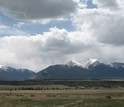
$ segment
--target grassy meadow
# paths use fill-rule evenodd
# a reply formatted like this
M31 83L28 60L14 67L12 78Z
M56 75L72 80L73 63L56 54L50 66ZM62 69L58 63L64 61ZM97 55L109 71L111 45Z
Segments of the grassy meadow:
M90 82L86 82L88 85L87 84L82 86L81 84L84 84L85 82L80 82L77 84L76 82L72 82L71 86L69 85L65 85L68 83L63 84L59 83L59 84L54 83L49 85L49 83L32 84L28 85L24 83L25 84L19 84L13 85L9 83L3 84L0 85L0 107L124 107L124 91L123 82L115 82L114 84L110 82L110 83L102 82L98 83L89 81ZM111 88L110 86L108 88L107 84L109 85L111 84Z

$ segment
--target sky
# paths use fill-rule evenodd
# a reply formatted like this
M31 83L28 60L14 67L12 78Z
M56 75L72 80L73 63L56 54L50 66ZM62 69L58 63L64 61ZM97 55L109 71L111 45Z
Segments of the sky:
M17 68L24 68L29 69L34 71L38 71L50 65L57 64L61 64L66 63L71 60L80 61L84 61L89 58L93 58L98 59L104 62L110 63L111 62L124 62L124 9L123 4L124 6L124 0L0 0L0 64L10 66Z

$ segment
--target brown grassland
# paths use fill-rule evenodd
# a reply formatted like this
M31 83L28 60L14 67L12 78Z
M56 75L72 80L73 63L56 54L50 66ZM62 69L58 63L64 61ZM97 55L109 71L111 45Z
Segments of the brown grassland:
M120 82L118 82L110 87L105 87L103 83L102 82L99 87L99 85L96 85L96 87L93 87L90 82L87 83L91 84L88 87L83 87L82 85L79 85L84 83L81 83L78 85L73 84L73 86L65 85L61 84L47 85L49 84L30 85L22 85L1 84L0 87L0 107L124 107L124 92L123 81L120 86ZM103 84L103 88L101 85L101 84ZM111 83L108 85L112 84L114 83ZM96 83L95 81L94 86ZM91 87L89 87L90 86L91 85Z

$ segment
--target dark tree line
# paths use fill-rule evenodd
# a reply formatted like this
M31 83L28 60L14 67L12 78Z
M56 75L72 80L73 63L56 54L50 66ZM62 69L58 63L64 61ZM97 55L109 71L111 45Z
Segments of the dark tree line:
M9 89L16 90L49 90L47 89L51 90L49 89L54 90L55 90L59 89L57 90L66 89L71 89L71 87L75 87L75 89L84 89L80 87L90 88L95 87L97 88L98 87L110 88L115 87L124 87L124 81L99 81L95 80L97 81L10 81L12 82L8 81L0 81L0 85L5 85L5 88L0 87L0 90L4 89L5 90L11 90ZM64 88L66 87L61 88L55 87L42 87L42 85L62 85L68 86L70 88ZM11 85L13 87L8 88L10 87L6 87L7 85ZM41 85L40 87L39 87L36 85ZM34 84L35 86L33 86Z

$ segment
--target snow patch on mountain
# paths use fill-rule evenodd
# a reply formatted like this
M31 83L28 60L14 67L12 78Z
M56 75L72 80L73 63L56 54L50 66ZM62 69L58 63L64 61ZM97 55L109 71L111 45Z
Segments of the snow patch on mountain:
M85 62L87 63L83 66L86 68L88 68L90 65L95 66L101 63L98 59L89 59L89 60Z
M0 68L4 67L2 66L4 65L0 65Z
M87 61L82 61L78 62L76 61L72 61L72 60L67 63L66 65L70 67L77 66L82 67L88 69L88 68L90 65L95 66L101 63L98 59L90 59L92 58L88 59Z
M112 62L114 63L110 63L109 65L114 68L116 68L116 69L120 67L124 68L124 63Z
M79 66L79 67L83 67L84 66L80 63L75 61L70 60L72 61L69 61L66 65L70 67Z
M8 68L7 66L1 65L0 64L0 69L5 70L9 69Z
M16 69L15 68L9 67L10 66L0 65L0 69L6 72L12 72Z

